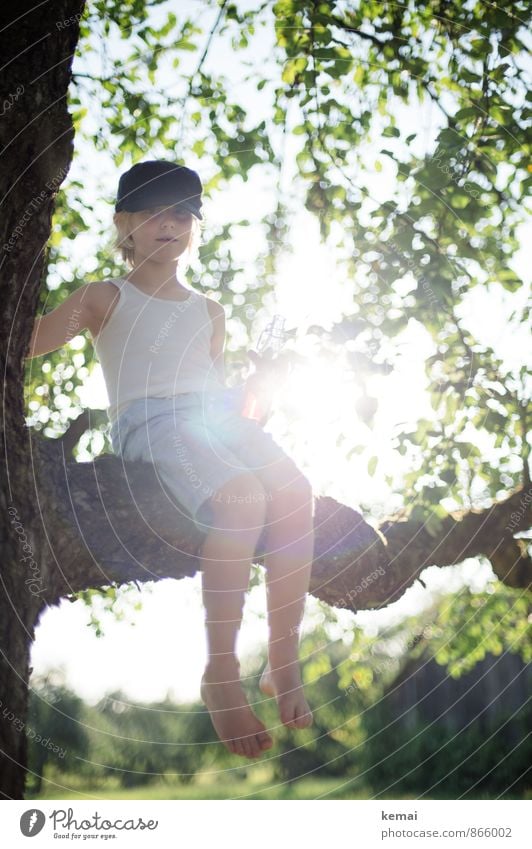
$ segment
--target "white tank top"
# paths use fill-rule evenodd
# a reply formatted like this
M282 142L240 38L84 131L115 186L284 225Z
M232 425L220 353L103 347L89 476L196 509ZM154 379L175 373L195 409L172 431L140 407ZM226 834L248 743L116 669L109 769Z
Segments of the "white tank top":
M185 392L219 389L224 386L214 366L210 353L210 347L213 328L205 296L191 288L188 299L179 301L159 298L145 294L126 278L117 278L107 282L120 288L120 296L109 319L94 339L94 347L101 365L109 399L108 415L112 424L132 401L149 397L169 397Z

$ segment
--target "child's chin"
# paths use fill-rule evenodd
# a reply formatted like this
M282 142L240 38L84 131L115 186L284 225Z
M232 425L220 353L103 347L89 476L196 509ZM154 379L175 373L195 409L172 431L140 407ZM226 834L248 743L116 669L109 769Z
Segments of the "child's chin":
M156 262L160 262L177 261L181 257L184 252L183 250L173 245L173 251L169 247L165 247L154 252L150 257L150 259Z

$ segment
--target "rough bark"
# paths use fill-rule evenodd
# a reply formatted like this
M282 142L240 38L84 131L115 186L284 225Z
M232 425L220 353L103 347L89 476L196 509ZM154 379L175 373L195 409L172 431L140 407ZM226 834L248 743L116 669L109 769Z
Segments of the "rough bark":
M484 509L470 510L454 517L449 516L440 522L436 533L429 531L427 524L408 522L387 521L378 528L386 538L394 569L407 575L412 561L416 562L419 572L430 565L448 566L458 564L468 558L482 556L489 560L496 575L507 586L529 590L532 584L532 560L528 552L529 540L514 537L518 534L529 531L532 525L532 487L520 487L505 498Z
M27 452L23 402L24 359L36 310L43 263L43 249L49 237L54 198L69 168L72 153L73 131L65 100L71 77L71 66L79 29L76 18L85 6L81 0L58 0L36 9L34 3L5 4L0 13L0 50L2 58L0 141L2 149L0 175L0 247L2 255L0 266L0 321L2 392L2 415L0 421L0 527L1 565L0 600L0 750L2 759L0 798L23 798L26 753L26 721L29 673L29 652L35 622L43 603L36 577L46 583L50 563L38 503L32 495L32 469ZM68 19L68 26L57 26Z

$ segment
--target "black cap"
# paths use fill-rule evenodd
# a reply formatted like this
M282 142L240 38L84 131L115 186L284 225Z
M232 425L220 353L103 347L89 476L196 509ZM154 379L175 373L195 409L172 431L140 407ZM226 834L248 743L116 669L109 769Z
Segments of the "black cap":
M120 177L115 208L116 212L123 211L134 212L165 205L178 205L190 212L197 218L202 220L201 209L202 184L198 174L192 169L162 160L154 160L137 163Z

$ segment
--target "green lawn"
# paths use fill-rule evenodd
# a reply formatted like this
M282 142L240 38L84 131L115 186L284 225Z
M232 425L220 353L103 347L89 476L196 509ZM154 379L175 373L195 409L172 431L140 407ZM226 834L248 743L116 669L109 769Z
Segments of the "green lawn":
M28 799L52 800L56 799L141 800L175 800L266 799L297 800L308 799L372 799L373 791L367 787L361 787L360 782L351 783L346 779L305 779L289 784L282 784L270 782L257 783L248 780L207 783L202 781L188 785L162 782L144 787L129 789L114 787L93 787L79 784L74 790L75 779L70 780L63 778L62 783L66 789L62 789L58 784L44 782L42 792L38 795L27 794ZM382 794L378 799L416 799L415 795ZM480 799L488 799L493 798L484 793L480 793L473 798ZM442 796L427 796L426 798L454 798ZM531 798L531 793L526 793L525 798ZM509 795L505 798L523 798Z
M242 798L255 799L315 799L324 794L328 794L326 798L368 799L372 794L358 788L349 790L349 785L343 786L343 780L327 779L306 779L290 784L282 784L266 783L259 785L244 780L231 782L226 781L209 784L196 783L186 786L167 783L161 783L133 789L113 788L104 789L87 786L67 790L50 783L44 783L41 793L37 796L28 794L27 798L44 800L63 799L117 799L126 800L143 799L147 800L230 799ZM64 786L72 788L72 783L64 780Z

